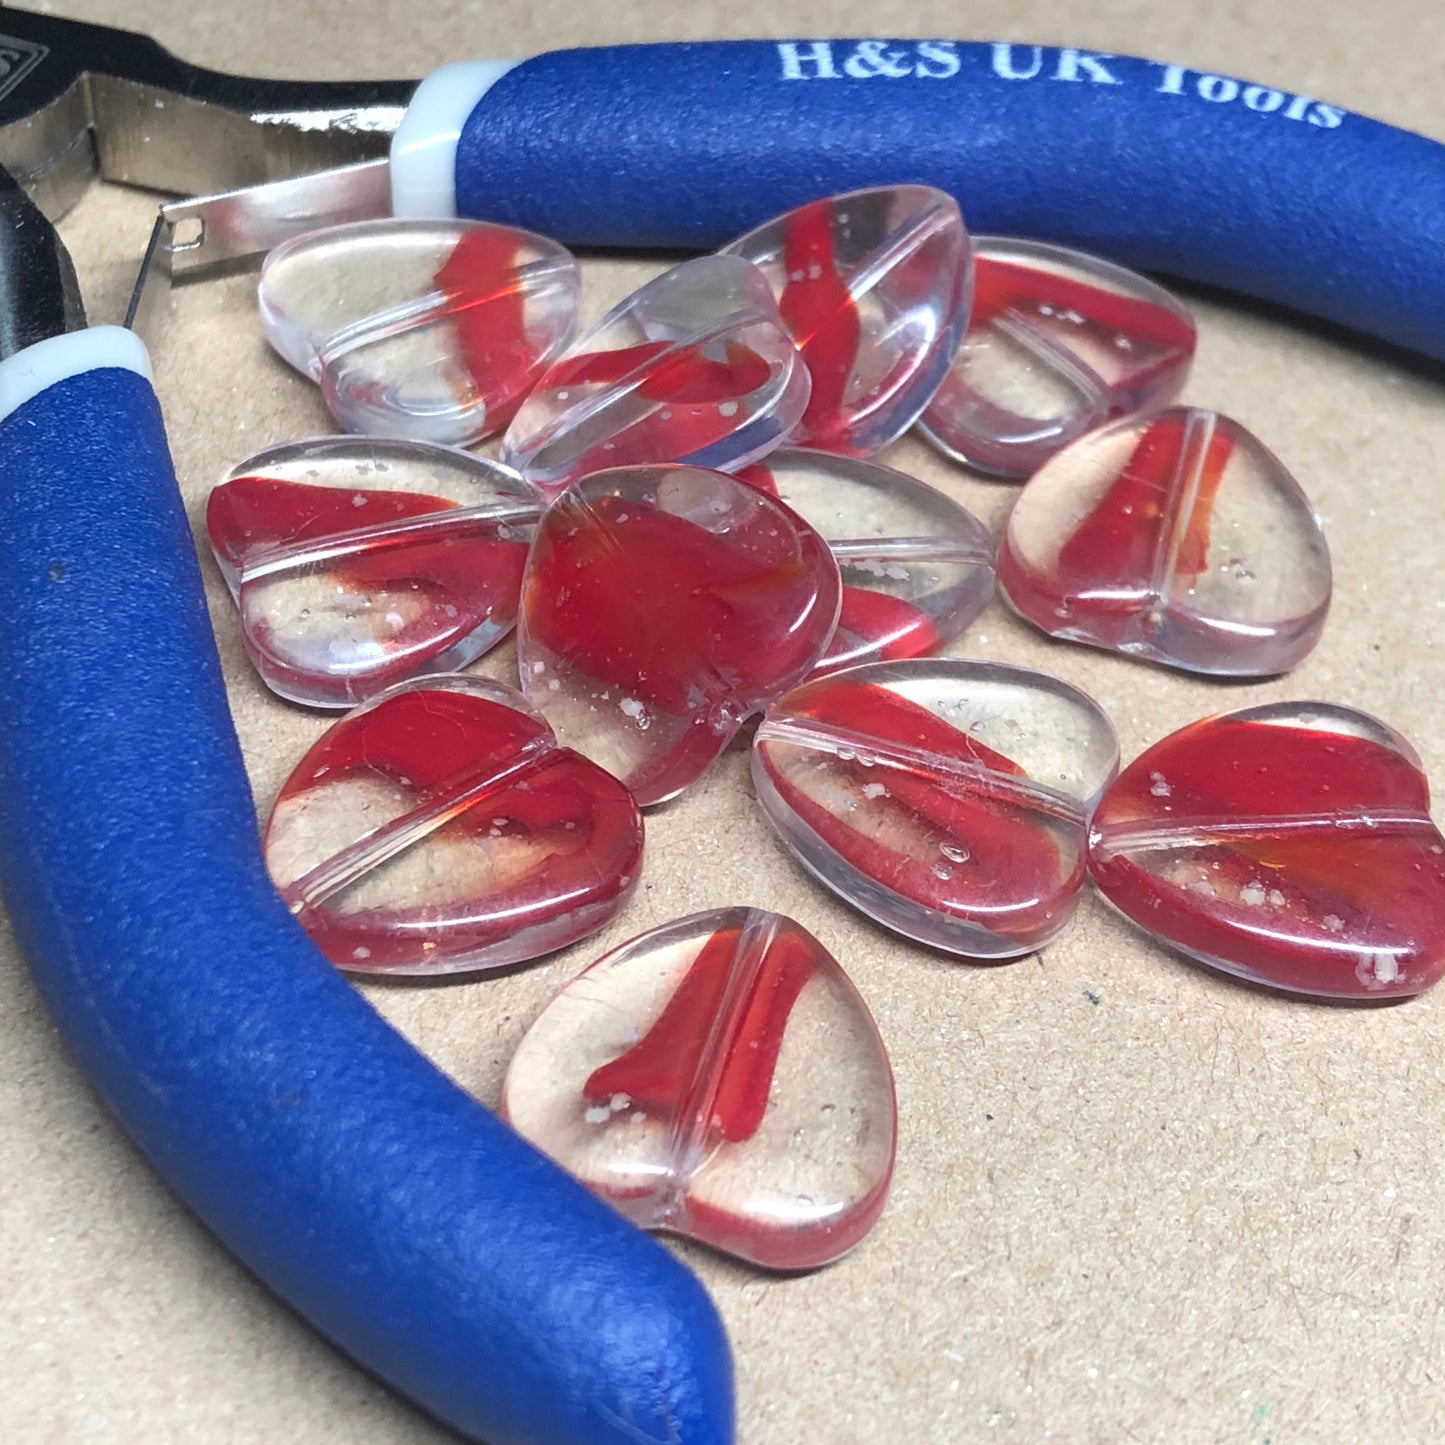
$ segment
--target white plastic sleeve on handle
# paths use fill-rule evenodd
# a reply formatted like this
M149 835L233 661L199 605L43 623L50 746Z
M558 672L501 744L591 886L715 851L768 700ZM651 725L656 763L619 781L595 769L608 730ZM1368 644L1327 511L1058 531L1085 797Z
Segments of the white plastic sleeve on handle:
M464 61L444 65L423 80L415 93L394 136L390 153L390 178L393 215L400 218L430 219L456 216L456 152L462 128L476 106L498 80L521 62L514 60Z
M135 332L120 326L106 324L52 337L25 348L0 362L0 422L46 389L71 377L94 370L116 368L131 370L153 382L154 378L147 350Z

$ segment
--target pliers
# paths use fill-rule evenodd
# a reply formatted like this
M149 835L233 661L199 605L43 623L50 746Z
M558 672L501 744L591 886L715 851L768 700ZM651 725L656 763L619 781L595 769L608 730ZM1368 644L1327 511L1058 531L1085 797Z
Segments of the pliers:
M0 198L0 872L5 901L48 1008L100 1094L178 1193L261 1277L358 1360L464 1433L501 1445L588 1445L643 1440L719 1445L732 1438L731 1362L718 1317L693 1276L522 1142L403 1042L312 947L269 883L143 345L122 327L86 328L73 273L50 223L93 174L177 192L239 186L382 153L396 130L389 175L367 167L350 200L491 217L584 244L704 248L817 193L900 180L929 180L956 193L975 227L1071 242L1138 265L1261 295L1439 357L1445 350L1445 294L1435 260L1442 147L1303 96L1142 60L1053 47L875 39L612 47L453 70L424 85L313 86L240 80L190 68L133 34L0 9L0 158L13 174ZM169 259L227 242L222 207L199 208L200 234L163 237ZM299 182L280 225L306 224L319 183Z

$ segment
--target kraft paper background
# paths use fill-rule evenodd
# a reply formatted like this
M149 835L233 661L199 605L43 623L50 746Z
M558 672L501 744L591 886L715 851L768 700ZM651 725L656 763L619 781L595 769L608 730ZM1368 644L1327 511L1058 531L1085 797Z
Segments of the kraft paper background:
M777 1279L684 1246L718 1302L735 1341L744 1445L957 1445L1428 1442L1445 1436L1442 1340L1445 993L1367 1011L1314 1005L1246 989L1155 947L1090 896L1062 940L1007 968L952 963L883 934L814 886L777 844L751 799L744 751L734 748L699 787L650 819L646 883L624 918L596 939L508 977L432 988L367 986L374 1004L481 1099L494 1102L511 1048L561 983L610 945L693 909L748 902L794 914L838 954L867 998L893 1056L902 1121L896 1183L881 1225L844 1263L806 1278ZM11 1445L423 1444L453 1438L354 1367L245 1274L168 1193L100 1108L54 1035L7 938L0 953L0 1439ZM1206 0L975 0L975 4L628 0L596 7L551 0L429 4L68 0L55 10L151 31L180 55L220 68L292 76L420 75L444 60L635 38L881 34L1039 40L1150 55L1307 94L1445 138L1445 29L1429 0L1276 7ZM1321 697L1374 710L1413 740L1438 782L1445 779L1441 476L1445 391L1430 370L1250 308L1197 299L1201 349L1187 397L1241 418L1292 468L1322 512L1335 559L1336 603L1321 647L1291 676L1246 688L1211 684L1035 637L996 601L954 651L1041 667L1090 690L1115 719L1125 757L1197 715L1276 698ZM221 472L259 445L329 429L318 395L266 350L245 277L182 290L152 349L180 476L194 517ZM241 653L228 600L208 557L213 609L260 811L326 720L268 697ZM97 186L64 223L95 319L116 319L148 229L154 199ZM949 490L998 530L1014 492L970 477L907 440L886 458ZM585 268L591 316L657 267L590 259ZM513 665L509 645L488 666L501 676Z

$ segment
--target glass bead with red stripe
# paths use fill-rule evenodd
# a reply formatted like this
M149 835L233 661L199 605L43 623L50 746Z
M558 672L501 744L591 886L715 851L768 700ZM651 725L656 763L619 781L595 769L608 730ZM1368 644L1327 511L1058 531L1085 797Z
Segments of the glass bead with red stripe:
M1044 674L1016 667L961 660L923 659L863 665L807 682L770 706L754 738L753 777L760 804L786 845L818 879L867 916L904 936L963 957L999 962L1036 950L1058 936L1073 917L1084 876L1088 815L1117 766L1117 741L1104 711L1082 691Z
M617 780L576 753L561 747L546 723L513 688L474 677L429 677L402 684L334 723L298 763L278 795L264 833L265 860L282 897L328 958L346 970L372 974L415 975L479 971L532 959L576 941L615 918L635 890L642 859L643 825L636 803Z
M679 461L729 472L771 452L794 430L808 401L809 379L788 337L764 276L737 256L705 256L681 263L639 288L569 346L544 373L503 437L502 456L551 498L590 472L616 467Z
M573 256L558 243L524 230L485 222L452 220L373 220L340 225L303 234L273 249L263 266L258 293L263 327L276 352L321 386L326 403L344 430L464 446L503 429L552 358L566 345L576 326L581 274Z
M679 919L623 944L580 973L543 1011L521 1042L506 1074L501 1113L523 1134L642 1227L682 1234L767 1268L797 1270L825 1265L857 1245L882 1213L893 1169L898 1122L889 1060L867 1006L839 964L810 933L789 918L752 908L728 908Z
M1148 278L1098 257L1057 245L1019 238L975 236L975 289L970 324L955 361L921 419L921 433L946 454L980 470L1010 479L1030 476L1062 447L1103 423L1168 404L1187 380L1197 340L1194 320L1182 301Z
M781 315L802 354L812 381L811 396L793 440L796 445L860 456L872 456L911 427L945 377L967 325L973 285L972 248L957 202L929 185L895 185L821 197L766 222L725 247L723 253L745 257L763 270L776 294Z
M1052 636L1091 644L1195 672L1224 676L1259 676L1284 672L1306 657L1321 636L1331 597L1332 571L1324 531L1307 496L1282 463L1242 425L1218 413L1194 408L1171 408L1098 429L1057 454L1023 487L1010 515L998 562L999 583L1018 613Z
M1334 703L1276 702L1195 722L1146 749L1108 788L1094 813L1089 848L1091 874L1106 898L1155 939L1228 974L1298 994L1359 1001L1406 997L1432 986L1445 970L1445 839L1431 819L1429 786L1420 758L1406 739L1375 717Z
M506 636L516 621L523 569L542 499L510 468L449 448L392 439L343 436L288 443L256 453L232 469L210 494L205 520L215 557L238 605L244 647L265 683L281 696L317 707L349 707L414 675L464 667Z
M523 690L568 746L575 747L621 778L644 806L670 799L702 774L750 716L806 676L823 653L838 621L841 588L837 565L820 535L781 502L727 474L681 465L658 465L597 472L571 487L549 508L539 526L524 574L517 653Z

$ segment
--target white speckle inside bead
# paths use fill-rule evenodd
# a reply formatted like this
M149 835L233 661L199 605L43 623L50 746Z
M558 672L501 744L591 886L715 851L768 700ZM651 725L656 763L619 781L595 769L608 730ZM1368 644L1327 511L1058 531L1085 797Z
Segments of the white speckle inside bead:
M1368 989L1379 990L1387 987L1399 981L1403 974L1398 957L1388 953L1376 953L1363 956L1355 970L1357 979Z
M651 720L643 704L636 699L623 697L618 704L622 713L633 720L641 731L650 726Z

